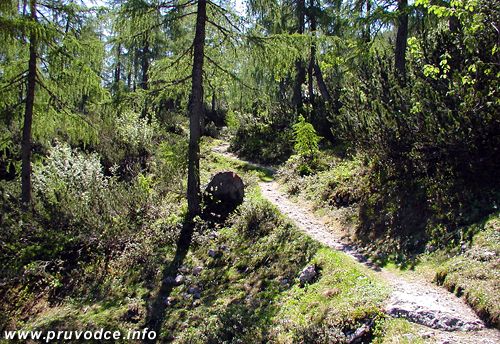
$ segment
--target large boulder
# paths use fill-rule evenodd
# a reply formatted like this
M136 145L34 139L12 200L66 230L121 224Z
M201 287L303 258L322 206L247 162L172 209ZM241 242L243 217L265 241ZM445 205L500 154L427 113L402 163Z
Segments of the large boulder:
M318 273L317 269L315 265L309 265L304 268L301 272L299 276L299 280L301 285L304 286L304 285L313 283L316 279L318 275Z
M204 213L206 218L213 220L225 220L232 211L243 202L244 196L244 184L241 178L236 173L229 171L218 173L214 176L207 186L204 192L204 200L205 208Z

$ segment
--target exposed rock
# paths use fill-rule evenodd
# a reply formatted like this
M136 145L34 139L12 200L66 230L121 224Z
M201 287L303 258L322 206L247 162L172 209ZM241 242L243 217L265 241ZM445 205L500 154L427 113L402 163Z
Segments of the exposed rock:
M423 334L422 337L423 338L425 339L430 338L434 336L434 333L432 332L427 332Z
M204 217L213 220L225 220L230 213L239 205L243 202L244 194L244 184L241 178L234 172L227 171L218 173L215 175L207 186L204 192L204 202L205 204Z
M386 307L386 313L394 317L401 317L413 322L435 329L440 329L448 331L454 331L458 330L465 331L477 330L484 327L481 321L464 305L456 305L457 308L453 311L443 305L448 304L444 294L434 292L430 290L425 293L421 293L416 290L412 290L409 285L405 285L405 283L400 283L397 290L393 292L390 302ZM464 314L467 310L472 314Z
M351 344L359 344L367 342L365 341L366 337L370 334L371 328L372 324L373 326L373 321L369 321L368 323L364 324L360 327L354 331L355 332L347 336L348 343Z
M171 276L168 276L164 279L164 283L168 285L173 285L177 286L182 284L186 282L186 279L184 275L180 274L175 277Z
M197 266L193 268L192 273L194 276L198 276L203 270L203 267L201 266Z
M177 300L176 299L175 297L170 296L166 298L166 304L167 306L171 306L175 304Z
M288 288L290 285L290 281L289 279L285 277L280 280L280 285L284 288Z
M199 299L201 296L201 288L197 286L190 286L188 289L188 294L193 295L194 300L195 299Z
M309 284L313 282L316 278L318 274L316 267L317 266L311 265L309 265L302 270L299 276L299 280L301 284L302 285Z
M181 274L180 274L175 277L175 284L178 285L183 284L185 280L185 277Z

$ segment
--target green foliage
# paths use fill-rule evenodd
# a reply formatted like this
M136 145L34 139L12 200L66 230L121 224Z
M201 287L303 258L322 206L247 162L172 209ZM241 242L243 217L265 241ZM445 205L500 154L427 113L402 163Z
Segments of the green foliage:
M318 143L322 139L317 134L314 128L310 123L306 122L304 116L299 116L298 122L293 125L294 134L295 138L295 143L294 148L297 154L301 156L306 157L311 160L315 158L319 151Z
M235 215L234 226L239 232L244 233L249 237L259 237L270 233L276 225L279 225L279 217L276 209L274 209L266 202L261 199L253 200L253 198L250 202L246 202L239 208L237 217Z
M309 264L315 264L319 267L321 275L319 281L303 289L297 284L285 293L281 306L275 317L275 326L271 333L272 340L276 342L306 342L310 341L322 343L340 343L346 340L346 333L356 328L369 319L374 319L380 315L379 308L384 299L387 292L381 283L366 271L356 266L350 258L327 248L319 249Z
M347 234L363 242L381 263L394 259L404 265L415 252L429 248L466 249L440 268L437 281L465 297L483 315L497 325L495 261L498 255L496 229L467 226L495 210L499 202L499 167L498 6L488 0L455 0L438 4L428 0L418 0L408 13L410 22L405 81L395 77L392 41L398 14L375 2L312 2L299 9L299 2L268 1L249 1L247 19L209 1L204 74L205 103L214 95L213 109L206 113L207 128L225 115L232 134L231 150L250 160L274 165L287 161L278 175L290 194L300 195L353 228ZM188 139L186 134L189 81L192 71L193 1L124 0L91 10L67 0L38 2L38 22L29 19L29 6L10 1L0 3L0 119L0 237L1 293L10 304L0 303L0 328L12 317L11 326L106 326L120 329L145 323L149 302L162 282L162 269L172 258L185 208ZM185 265L205 267L200 276L183 272L204 291L199 302L186 295L187 285L175 287L172 295L177 303L169 306L162 333L184 342L292 342L341 342L364 321L377 317L384 292L376 280L342 256L321 248L295 230L272 206L257 197L257 181L272 178L268 170L226 159L210 152L213 141L202 141L202 182L223 169L237 169L245 178L248 199L222 228L212 235L213 225L200 223ZM33 124L33 208L28 211L17 200L29 45L32 34L36 38L38 59ZM317 283L301 289L295 282L298 272L308 263L320 265L323 273ZM404 322L384 320L376 331L377 337L397 338L412 330ZM342 147L340 157L320 151L318 133ZM299 106L291 101L298 86L301 94L302 116L296 118ZM306 76L297 86L298 72L303 66ZM300 35L301 18L309 21ZM218 252L215 258L206 255L209 248ZM465 247L477 231L472 247Z
M176 203L176 196L169 193L165 194L166 182L159 188L155 177L145 171L130 183L121 181L115 176L105 176L98 154L86 154L63 143L58 143L49 150L47 158L41 163L34 166L34 212L25 212L12 195L8 183L1 182L2 212L9 215L0 217L0 224L3 229L0 238L6 249L0 253L0 263L8 268L2 270L2 279L7 278L2 290L10 293L13 304L0 303L1 312L13 318L23 312L21 306L26 302L39 302L43 299L70 295L80 301L101 299L101 295L108 295L108 302L114 302L113 298L123 300L128 293L138 292L157 272L157 266L164 261L166 252L173 247L178 235L178 224L182 220L180 204ZM109 303L98 316L104 317L118 314L112 323L120 325L120 318L126 310L119 306L106 314ZM72 309L72 317L64 319L65 324L77 324L82 314ZM95 324L100 323L96 318L87 320ZM1 319L0 327L5 325L5 319ZM61 318L56 317L52 320L61 322ZM126 290L117 286L127 286ZM47 314L47 321L52 315Z
M414 323L402 318L396 318L388 317L386 318L382 318L377 321L374 333L374 339L373 343L378 344L424 344L426 341L419 332L419 328Z
M240 119L240 123L234 136L232 137L230 149L246 159L261 163L277 163L285 161L291 155L293 147L293 133L288 122L289 120L282 114L272 115L270 120L256 121L248 115L241 115Z
M142 118L140 114L129 110L127 110L119 115L116 119L116 125L117 135L120 140L128 145L131 149L133 151L137 152L140 148L151 149L153 144L153 138L159 130L157 122L153 119L149 122L147 118Z
M99 157L95 154L87 156L77 152L73 152L69 145L62 143L57 143L49 152L44 164L35 165L33 172L33 182L34 190L38 197L43 200L54 206L58 206L62 199L67 197L80 206L88 206L101 196L109 191L108 187L110 182L108 177L104 176L100 162Z
M379 237L390 228L391 236L409 231L415 243L402 243L401 248L422 249L426 240L443 245L457 245L460 240L460 227L478 220L493 210L498 198L498 182L494 176L498 167L498 115L498 74L493 66L495 58L491 53L496 45L493 29L483 24L493 21L498 10L491 7L488 2L456 2L447 8L441 6L425 9L435 25L429 35L421 36L417 34L409 39L408 77L404 85L394 77L392 52L382 40L367 58L363 72L346 73L341 99L343 105L339 113L331 116L334 134L371 158L374 167L370 184L374 194L364 200L360 237ZM440 14L434 17L436 10Z
M174 134L172 134L167 136L165 140L159 145L155 154L156 158L156 167L154 172L158 177L160 184L165 185L165 188L178 192L179 195L183 195L185 191L185 183L184 178L187 172L187 158L188 142L186 137Z

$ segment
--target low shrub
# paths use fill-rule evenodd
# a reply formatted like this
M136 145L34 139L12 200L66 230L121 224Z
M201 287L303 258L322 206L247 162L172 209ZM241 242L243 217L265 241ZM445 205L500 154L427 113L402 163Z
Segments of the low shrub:
M239 126L231 140L230 150L237 153L244 158L256 162L266 164L278 164L287 160L293 151L293 131L290 123L284 123L278 120L272 121L259 121L249 117L241 116Z
M249 237L258 237L269 234L275 227L280 225L281 221L276 209L267 202L260 199L251 199L250 201L246 202L238 208L238 211L237 215L233 216L231 220L236 229L242 233L244 233Z

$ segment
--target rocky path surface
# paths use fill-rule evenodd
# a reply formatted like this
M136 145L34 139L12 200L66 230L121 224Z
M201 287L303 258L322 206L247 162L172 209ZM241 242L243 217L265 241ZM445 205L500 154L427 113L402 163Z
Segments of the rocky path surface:
M413 279L398 275L385 269L377 267L368 260L352 246L342 241L340 234L340 224L329 221L327 225L323 219L317 217L307 205L296 203L289 199L285 193L281 191L277 182L273 181L259 184L264 197L276 206L280 212L287 216L303 231L314 239L331 248L345 253L360 263L371 269L391 286L392 290L391 295L385 306L386 313L394 317L402 317L421 326L420 336L430 343L457 343L470 344L474 343L495 344L500 343L500 331L486 328L484 324L469 306L461 299L442 288L421 279ZM213 149L217 152L233 159L238 159L235 155L227 152L227 145L222 145ZM407 338L408 342L412 342L412 338ZM262 168L267 167L252 164Z
M497 330L485 328L484 324L469 306L462 300L444 289L422 280L411 280L376 266L369 261L353 247L343 242L333 229L326 227L325 222L316 217L312 211L303 205L293 202L279 189L279 185L275 182L262 182L260 185L263 196L276 206L281 212L287 216L303 231L316 240L332 248L343 252L374 271L392 287L392 293L385 307L386 313L392 316L405 318L410 321L427 327L422 336L429 338L429 342L448 343L500 343L500 334Z

